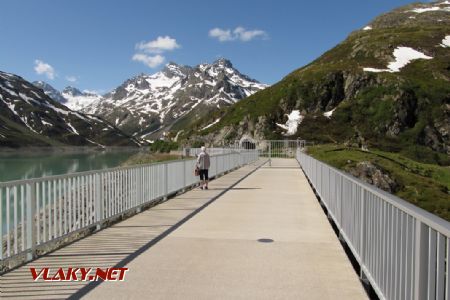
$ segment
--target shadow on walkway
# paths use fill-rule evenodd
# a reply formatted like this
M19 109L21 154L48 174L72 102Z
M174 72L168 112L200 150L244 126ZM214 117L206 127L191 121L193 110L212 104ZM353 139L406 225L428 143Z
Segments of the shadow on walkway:
M194 189L132 217L102 230L27 264L0 277L0 299L63 299L70 298L77 299L100 284L102 282L46 282L41 280L33 281L29 267L41 268L48 267L55 271L59 268L98 268L120 267L124 266L172 232L207 206L255 170L263 162L261 161L253 165L249 165L230 173L211 182L212 189L205 191Z

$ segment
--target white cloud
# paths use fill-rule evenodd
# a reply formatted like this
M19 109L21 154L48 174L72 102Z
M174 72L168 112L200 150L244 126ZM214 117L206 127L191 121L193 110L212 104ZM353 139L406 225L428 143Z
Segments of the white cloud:
M225 30L218 28L214 28L209 31L209 36L213 38L217 38L218 40L222 42L226 41L230 41L234 39L232 35L231 34L231 30Z
M169 36L160 36L155 40L147 42L142 41L136 45L136 49L149 53L159 54L164 52L167 51L171 51L175 49L180 48L180 46L177 42L176 39L172 38Z
M50 65L40 60L36 59L35 61L35 65L34 69L38 75L46 75L49 79L53 80L56 76L56 74L54 68Z
M138 53L134 55L133 54L132 60L134 61L138 61L143 63L149 67L152 68L154 68L160 65L165 61L165 57L158 54L153 56L152 56L145 54Z
M257 29L251 30L247 30L243 27L239 26L232 30L228 29L214 28L209 31L209 36L212 38L217 38L221 42L239 40L243 42L247 42L257 38L265 39L268 38L268 34L265 31Z
M77 82L78 78L75 76L66 76L66 80L72 83L73 83Z
M267 38L267 35L265 31L261 30L246 30L245 28L241 27L237 27L233 32L241 41L245 42L250 41L255 38Z
M132 58L132 60L144 63L147 66L151 68L155 68L165 62L165 57L161 55L163 53L167 51L171 51L181 47L177 42L176 39L172 38L169 36L158 36L155 40L147 42L142 41L134 47L140 52L144 52L149 54L139 53L135 53Z

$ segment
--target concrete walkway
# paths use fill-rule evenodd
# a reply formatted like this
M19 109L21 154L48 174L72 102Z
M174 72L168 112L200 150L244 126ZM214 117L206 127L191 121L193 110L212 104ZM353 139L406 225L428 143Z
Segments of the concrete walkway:
M273 161L273 168L263 167L240 182L180 226L172 227L200 208L251 171L253 167L249 166L226 175L213 182L209 191L194 190L182 195L36 261L34 266L95 266L108 267L116 265L125 266L130 269L124 282L84 283L32 283L28 268L21 268L2 277L0 284L2 295L18 298L49 298L84 297L90 299L361 299L367 298L358 278L306 180L295 160L278 159ZM156 237L170 228L171 232L166 232L164 238L151 242Z
M272 168L262 168L244 180L178 229L129 264L130 271L124 284L102 284L87 294L87 299L122 299L126 298L149 299L365 299L366 295L350 263L305 178L294 160L274 160ZM257 242L261 239L272 239L271 243Z

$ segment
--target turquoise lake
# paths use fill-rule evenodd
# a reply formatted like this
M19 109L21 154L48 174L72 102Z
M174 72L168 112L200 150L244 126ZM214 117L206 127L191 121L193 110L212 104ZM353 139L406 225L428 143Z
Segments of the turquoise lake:
M112 150L81 152L72 152L68 153L64 152L44 151L40 151L36 153L23 152L15 153L0 153L0 182L41 177L48 176L65 174L116 167L120 165L139 150L122 150Z

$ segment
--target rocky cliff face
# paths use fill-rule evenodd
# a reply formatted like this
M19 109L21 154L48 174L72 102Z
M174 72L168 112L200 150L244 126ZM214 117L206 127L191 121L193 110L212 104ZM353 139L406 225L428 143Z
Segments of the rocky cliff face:
M435 151L444 154L450 154L449 128L450 124L450 2L444 2L408 5L376 18L364 28L351 33L347 39L310 64L291 73L278 83L196 123L187 134L196 134L198 138L216 143L222 140L238 139L244 134L256 137L273 138L286 137L286 132L276 124L285 123L288 115L297 110L302 116L297 132L289 137L324 142L333 142L398 151L409 149L419 152ZM203 131L205 124L210 124L215 120L220 120Z
M365 161L358 163L355 167L350 170L350 174L354 176L387 192L391 193L395 193L399 188L399 184L393 179L391 177L389 173L381 167L376 165L371 162Z

